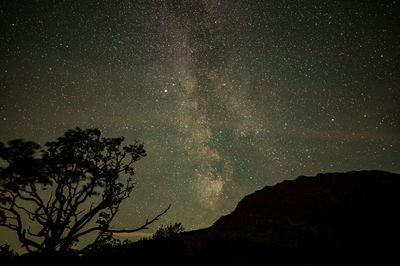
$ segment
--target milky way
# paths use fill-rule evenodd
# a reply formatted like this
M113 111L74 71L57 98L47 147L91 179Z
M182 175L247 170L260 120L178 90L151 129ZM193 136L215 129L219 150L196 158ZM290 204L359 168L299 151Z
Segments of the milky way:
M399 56L398 1L361 2L357 1L211 1L10 1L1 4L0 125L0 142L20 137L42 143L62 135L67 129L97 127L108 137L125 136L127 142L138 140L144 142L148 156L137 164L135 193L124 205L115 226L132 228L171 204L172 208L150 232L160 225L181 221L187 230L209 226L220 216L229 213L243 196L267 185L302 175L314 175L321 172L378 169L399 172L400 128ZM1 230L1 238L12 243L16 239Z

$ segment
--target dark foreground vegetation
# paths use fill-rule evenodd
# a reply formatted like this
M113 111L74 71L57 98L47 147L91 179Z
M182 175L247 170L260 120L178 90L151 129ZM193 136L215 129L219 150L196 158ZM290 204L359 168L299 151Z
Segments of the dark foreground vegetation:
M0 142L0 226L14 231L22 245L29 253L52 254L57 253L61 254L69 252L73 249L80 254L84 254L91 250L96 249L109 241L114 233L131 233L145 229L168 211L169 207L151 219L146 219L140 227L132 228L112 229L110 225L118 213L121 205L131 194L135 184L132 178L135 172L134 163L147 155L143 144L138 143L123 145L124 137L113 138L103 137L99 129L88 129L84 130L77 128L69 131L55 141L49 142L42 146L34 142L18 139L9 141L6 145ZM75 246L81 238L89 235L98 234L92 242L77 250Z
M400 175L381 171L361 171L359 172L320 174L315 177L299 177L293 181L285 181L274 186L268 186L263 189L245 197L231 214L222 217L209 228L195 231L180 233L180 225L176 226L168 231L161 231L155 239L123 243L109 242L81 256L70 254L56 254L52 255L34 254L12 258L12 262L24 263L33 262L63 265L81 265L89 263L93 265L115 265L121 263L128 263L134 265L151 265L155 264L172 265L345 265L398 265L400 261L399 243L400 237Z

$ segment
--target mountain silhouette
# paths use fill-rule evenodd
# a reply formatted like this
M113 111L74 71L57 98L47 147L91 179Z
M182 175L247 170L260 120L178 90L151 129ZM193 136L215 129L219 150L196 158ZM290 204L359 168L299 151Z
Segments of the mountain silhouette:
M256 264L260 262L283 264L306 264L310 265L341 264L368 264L373 261L389 263L395 261L400 262L397 256L400 238L400 175L381 171L356 171L344 173L319 174L315 177L301 176L292 181L284 181L273 186L267 186L260 190L243 198L232 213L222 217L209 228L182 234L186 247L196 253L201 254L200 258L210 258L223 264Z

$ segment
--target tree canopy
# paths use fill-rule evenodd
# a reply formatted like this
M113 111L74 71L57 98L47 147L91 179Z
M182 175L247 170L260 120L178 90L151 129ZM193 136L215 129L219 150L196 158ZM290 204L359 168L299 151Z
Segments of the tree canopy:
M145 229L162 215L166 213L169 207L150 220L146 220L142 226L132 229L113 229L110 225L118 212L121 203L130 196L135 183L131 180L135 172L133 164L147 155L143 145L137 142L122 147L123 137L115 138L102 137L99 129L76 129L68 130L63 136L52 142L48 142L42 147L37 143L25 141L19 139L10 141L6 145L0 142L0 225L16 232L21 243L30 252L47 252L66 251L83 236L96 232L96 236L92 242L84 247L79 252L83 252L109 239L113 233L126 232L133 232Z

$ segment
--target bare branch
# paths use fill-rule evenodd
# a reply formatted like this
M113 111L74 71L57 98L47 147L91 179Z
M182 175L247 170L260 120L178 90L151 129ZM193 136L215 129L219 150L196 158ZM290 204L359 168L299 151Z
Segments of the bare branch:
M114 233L129 233L136 232L141 230L148 229L148 227L147 226L158 220L163 215L170 209L171 205L169 205L164 211L156 216L151 220L150 221L146 220L146 222L141 226L135 229L121 229L123 230L108 229L100 227L94 227L86 230L80 233L75 235L75 238L77 238L84 235L94 231L100 231Z
M35 237L40 237L44 236L44 233L42 231L44 230L42 230L38 233L32 233L31 231L31 227L29 226L28 230L28 234Z
M15 203L15 207L16 207L26 212L29 216L31 220L35 220L30 217L32 216L36 216L34 215L36 214L22 206L19 205Z
M8 228L12 230L16 231L18 230L18 226L13 224L10 224L0 223L0 226Z

